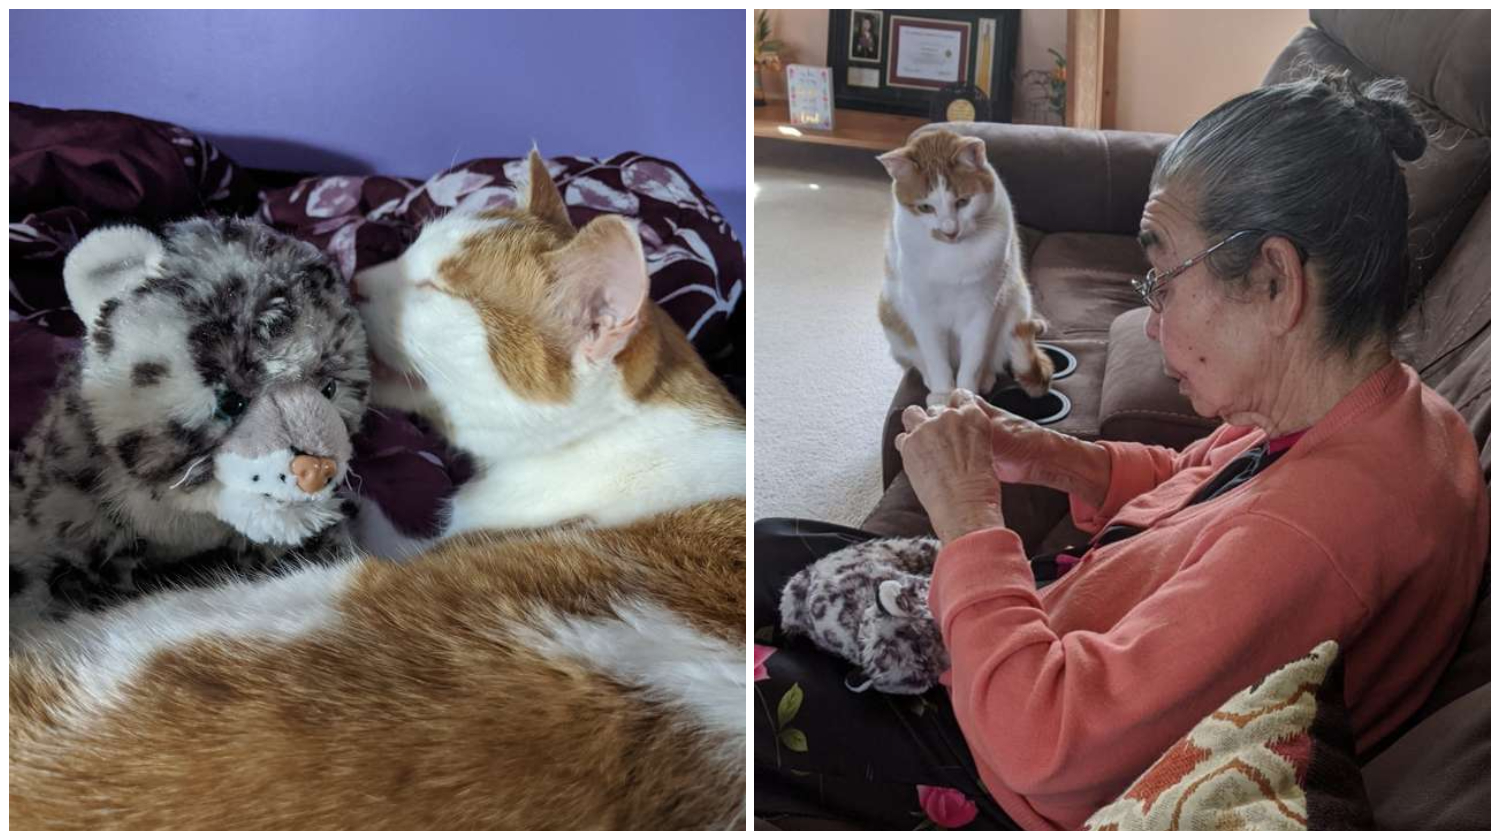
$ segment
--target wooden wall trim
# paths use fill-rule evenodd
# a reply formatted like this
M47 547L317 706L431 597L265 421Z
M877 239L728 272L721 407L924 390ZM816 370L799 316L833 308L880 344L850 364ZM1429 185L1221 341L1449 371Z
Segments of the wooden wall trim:
M1115 123L1116 77L1118 61L1119 10L1067 10L1067 60L1066 125L1073 127L1093 129L1112 128Z

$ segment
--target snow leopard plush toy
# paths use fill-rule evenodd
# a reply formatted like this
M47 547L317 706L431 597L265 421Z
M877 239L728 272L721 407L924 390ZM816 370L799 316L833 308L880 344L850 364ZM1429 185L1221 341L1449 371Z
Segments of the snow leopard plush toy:
M195 219L170 226L162 239L138 226L99 229L82 240L65 260L64 283L71 305L87 327L82 350L65 364L44 413L12 460L10 501L11 637L79 609L95 609L155 588L206 583L231 575L255 575L296 563L331 559L349 546L345 520L353 506L334 494L348 472L354 433L366 408L369 379L365 333L340 274L316 248L246 219Z
M860 666L865 682L854 689L861 691L870 688L893 694L922 694L937 683L939 677L950 665L938 628L927 605L932 570L940 544L931 538L894 538L859 543L825 556L791 577L783 591L780 609L783 630L790 635L805 635L817 646Z

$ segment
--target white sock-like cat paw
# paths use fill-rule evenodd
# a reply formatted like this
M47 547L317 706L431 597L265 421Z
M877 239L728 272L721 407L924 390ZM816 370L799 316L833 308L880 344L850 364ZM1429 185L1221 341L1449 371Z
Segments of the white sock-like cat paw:
M247 493L226 489L220 493L215 512L218 518L255 542L295 546L340 520L339 499L333 495L316 501L289 504L266 497L258 493Z

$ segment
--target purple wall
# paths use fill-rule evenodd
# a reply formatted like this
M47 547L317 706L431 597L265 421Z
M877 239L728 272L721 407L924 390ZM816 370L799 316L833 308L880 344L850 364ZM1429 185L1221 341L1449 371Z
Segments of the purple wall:
M457 160L522 155L535 141L544 154L600 156L631 149L675 160L710 193L742 238L745 218L746 70L744 11L438 11L47 11L10 11L10 99L45 106L124 111L184 125L213 139L236 160L247 166L347 174L383 173L425 178Z

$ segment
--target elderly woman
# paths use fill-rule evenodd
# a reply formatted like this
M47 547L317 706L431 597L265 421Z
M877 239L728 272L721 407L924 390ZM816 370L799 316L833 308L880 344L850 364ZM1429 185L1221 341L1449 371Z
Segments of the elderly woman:
M1406 268L1408 196L1397 158L1415 160L1426 138L1404 104L1404 85L1386 80L1358 90L1340 75L1254 90L1200 119L1168 147L1156 166L1139 236L1152 269L1134 285L1151 310L1145 332L1161 346L1165 370L1201 415L1222 418L1223 426L1180 452L1136 443L1087 442L1040 428L961 393L941 409L908 408L897 441L907 475L941 544L929 602L950 655L949 696L963 746L944 741L944 708L913 729L909 713L886 735L851 733L823 748L862 751L864 782L916 782L958 789L983 824L1073 828L1117 795L1170 745L1231 695L1328 638L1338 641L1345 655L1347 701L1359 750L1379 743L1419 707L1455 648L1478 586L1488 542L1487 499L1474 442L1459 415L1391 353L1395 331L1419 290ZM1009 483L1040 484L1069 493L1075 524L1095 535L1069 572L1040 590L1017 535L1006 529L1000 501ZM894 745L919 769L888 768L871 744ZM773 798L798 778L766 769L758 777ZM827 810L875 819L844 792ZM846 763L800 770L830 777L849 771ZM758 586L789 570L759 566ZM823 733L805 732L810 751ZM841 718L874 720L869 710ZM802 705L833 700L808 694Z

